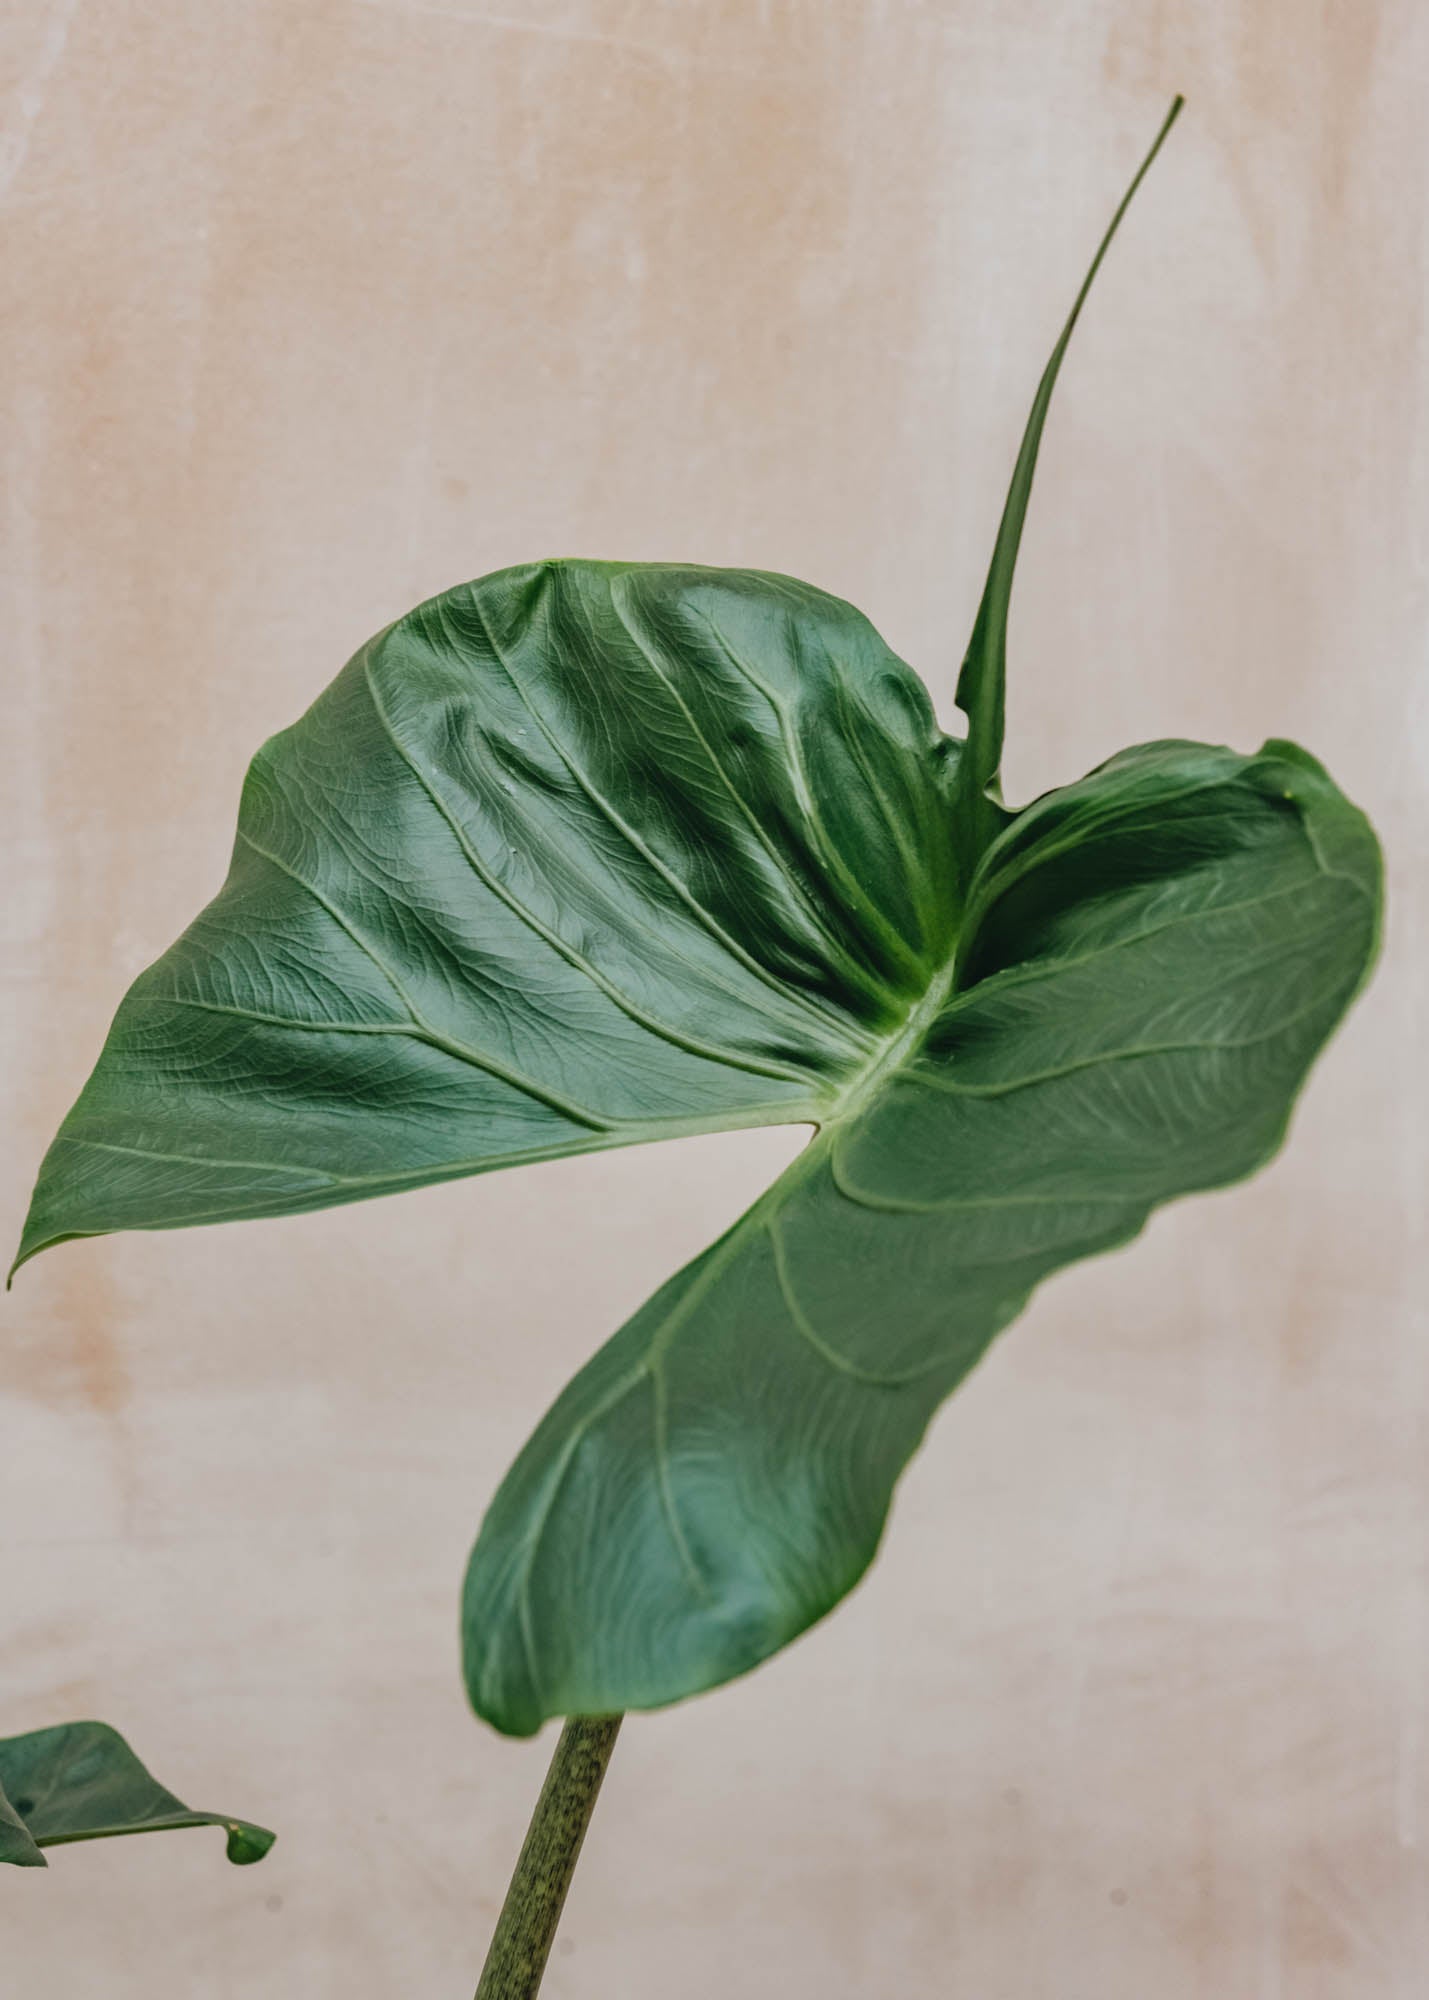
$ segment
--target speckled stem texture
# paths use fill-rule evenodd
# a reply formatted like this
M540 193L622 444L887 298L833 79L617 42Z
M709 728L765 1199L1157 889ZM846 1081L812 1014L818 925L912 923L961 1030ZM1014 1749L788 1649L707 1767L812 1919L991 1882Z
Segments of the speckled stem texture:
M498 1921L475 2000L531 2000L538 1992L571 1880L619 1729L621 1716L572 1718L565 1723Z

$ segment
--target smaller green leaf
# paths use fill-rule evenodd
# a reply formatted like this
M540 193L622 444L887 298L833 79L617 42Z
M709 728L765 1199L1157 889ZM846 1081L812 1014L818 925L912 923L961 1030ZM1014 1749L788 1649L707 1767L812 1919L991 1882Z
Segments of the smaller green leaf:
M242 1866L263 1859L276 1837L266 1829L227 1816L193 1811L157 1782L118 1733L103 1723L82 1720L0 1740L0 1864L47 1866L41 1849L77 1841L209 1825L225 1829L228 1860Z
M0 1863L28 1867L46 1867L47 1863L23 1820L0 1788Z

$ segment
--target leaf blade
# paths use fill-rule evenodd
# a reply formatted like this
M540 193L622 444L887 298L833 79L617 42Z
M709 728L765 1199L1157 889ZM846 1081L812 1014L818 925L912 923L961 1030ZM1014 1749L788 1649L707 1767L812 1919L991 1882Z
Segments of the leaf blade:
M228 1860L235 1865L255 1864L270 1850L276 1837L267 1829L227 1816L194 1811L156 1781L119 1733L99 1722L85 1721L58 1725L0 1740L0 1861L23 1866L46 1866L43 1849L81 1841L208 1826L223 1828Z

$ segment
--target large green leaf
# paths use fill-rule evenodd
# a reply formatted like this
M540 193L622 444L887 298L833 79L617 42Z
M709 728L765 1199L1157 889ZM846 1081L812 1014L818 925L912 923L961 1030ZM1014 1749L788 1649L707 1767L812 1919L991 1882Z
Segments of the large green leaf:
M1377 932L1380 865L1372 833L1312 758L1282 743L1251 756L1183 742L1143 746L1014 814L998 792L1008 598L1038 447L1070 320L1038 392L958 692L967 739L942 736L920 683L850 606L788 578L678 566L554 562L505 571L425 604L365 647L301 721L259 753L245 789L232 868L221 894L124 1000L101 1061L44 1163L20 1258L71 1235L292 1212L520 1162L694 1131L807 1120L817 1137L755 1208L635 1315L560 1397L507 1478L482 1528L467 1580L463 1634L471 1699L501 1729L525 1734L549 1715L659 1704L731 1677L788 1641L846 1592L872 1557L897 1478L934 1410L1050 1270L1133 1236L1159 1202L1243 1176L1275 1149L1308 1066L1367 971Z
M154 1779L117 1731L96 1721L64 1724L0 1740L0 1863L39 1867L47 1866L42 1849L78 1841L211 1825L225 1829L228 1860L240 1866L261 1860L273 1844L274 1835L260 1827L225 1816L192 1811Z

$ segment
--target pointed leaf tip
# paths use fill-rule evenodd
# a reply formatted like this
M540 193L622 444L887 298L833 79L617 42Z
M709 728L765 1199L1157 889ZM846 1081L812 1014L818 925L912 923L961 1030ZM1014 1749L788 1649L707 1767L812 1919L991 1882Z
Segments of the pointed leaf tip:
M957 683L955 702L968 718L968 730L958 775L953 824L965 886L980 855L1008 822L1000 797L1000 770L1005 723L1006 641L1011 590L1044 425L1060 367L1082 308L1123 217L1183 107L1184 97L1177 93L1152 144L1117 207L1085 277L1037 388L998 530L988 576Z

